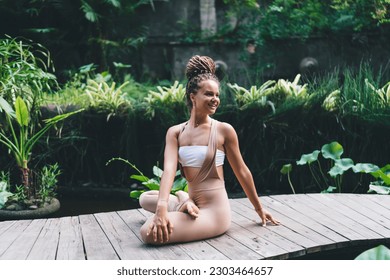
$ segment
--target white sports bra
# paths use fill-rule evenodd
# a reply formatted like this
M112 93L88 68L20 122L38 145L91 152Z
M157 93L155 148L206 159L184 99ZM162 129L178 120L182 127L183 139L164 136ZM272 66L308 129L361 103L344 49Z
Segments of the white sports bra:
M208 151L208 146L201 146L195 145L193 146L183 146L179 147L179 160L180 164L184 167L195 167L199 168L202 167L203 161L205 160L207 149ZM225 154L224 152L218 149L217 148L216 155L216 166L220 166L224 164Z

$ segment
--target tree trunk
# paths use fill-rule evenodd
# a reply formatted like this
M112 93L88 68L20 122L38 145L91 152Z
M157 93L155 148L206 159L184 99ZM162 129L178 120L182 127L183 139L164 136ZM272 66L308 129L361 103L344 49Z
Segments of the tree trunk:
M30 198L32 195L30 187L30 171L28 167L20 167L21 173L21 182L24 187L27 198Z

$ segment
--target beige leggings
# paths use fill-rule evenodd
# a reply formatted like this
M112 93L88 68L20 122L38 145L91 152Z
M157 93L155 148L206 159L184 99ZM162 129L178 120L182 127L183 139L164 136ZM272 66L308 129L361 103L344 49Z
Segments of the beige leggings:
M185 197L180 199L176 196L170 194L168 205L168 218L173 226L173 231L167 243L171 243L186 242L205 239L217 236L222 234L228 230L231 221L230 206L224 184L224 181L216 178L209 178L195 185L189 185L189 196L199 208L199 213L198 218L194 219L186 213L176 211L176 210ZM142 194L140 198L140 204L144 209L154 213L155 212L158 198L158 191L149 191ZM152 235L146 235L149 225L153 218L152 215L141 228L141 236L144 242L149 244L162 245L154 241Z

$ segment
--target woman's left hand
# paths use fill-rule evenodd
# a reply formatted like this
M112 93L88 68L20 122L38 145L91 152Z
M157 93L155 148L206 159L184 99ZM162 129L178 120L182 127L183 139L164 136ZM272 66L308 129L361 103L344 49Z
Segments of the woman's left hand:
M255 210L261 219L262 221L262 225L265 226L268 221L275 225L279 225L281 223L278 220L274 219L272 215L266 210L262 208Z

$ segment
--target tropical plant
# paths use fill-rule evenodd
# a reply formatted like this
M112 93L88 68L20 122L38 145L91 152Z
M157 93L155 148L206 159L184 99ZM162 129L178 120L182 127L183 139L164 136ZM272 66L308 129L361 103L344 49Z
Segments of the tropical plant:
M34 192L30 188L30 175L29 162L31 158L32 150L42 136L51 128L59 122L81 111L81 110L59 115L49 119L44 120L44 125L40 130L34 131L34 125L31 120L29 110L26 104L21 97L17 97L14 105L15 111L6 112L5 116L8 124L8 129L1 127L0 134L0 141L13 155L17 165L19 167L21 174L21 181L25 189L27 196L30 197ZM14 117L16 120L18 131L14 126Z
M390 81L381 88L377 88L366 79L365 78L365 83L368 88L371 89L372 93L375 97L376 94L378 99L379 98L382 103L382 106L385 107L389 107L390 105Z
M322 106L326 111L333 112L339 110L341 106L341 98L340 93L342 92L338 89L333 91L323 100Z
M146 106L145 117L149 119L153 119L154 118L159 119L162 125L162 129L164 130L168 127L185 119L188 115L188 110L185 101L185 88L182 84L177 81L175 81L173 85L167 86L157 86L157 91L150 90L148 95L144 99Z
M287 81L289 80L280 79L276 82L275 86L268 92L267 93L269 99L273 102L278 105L282 103L288 98L299 99L297 98L303 99L307 97L307 84L301 85L299 83L301 76L299 73L294 79L293 82Z
M89 97L90 105L92 108L99 112L108 112L107 121L111 118L109 117L116 115L118 111L129 106L130 106L130 102L124 98L125 94L121 91L128 83L127 81L118 87L116 87L116 82L112 82L110 86L106 81L102 81L98 82L89 78L87 81L87 85L84 92Z
M48 71L54 71L49 52L41 45L27 40L23 40L19 38L12 38L6 35L6 38L0 39L0 96L10 103L14 103L18 95L22 97L30 108L37 108L37 104L43 92L51 92L53 88L57 88L57 84L56 77Z
M378 194L390 194L390 164L385 165L385 166L370 173L373 177L377 179L377 181L371 182L369 186L369 192L374 192Z
M165 107L173 107L179 105L184 105L185 91L185 87L177 81L175 81L174 84L169 87L165 86L157 86L157 91L150 90L148 96L144 98L148 106L147 111L147 115L154 118L156 108L161 109Z
M259 88L256 86L252 86L249 90L236 84L232 84L228 83L228 87L232 89L235 95L235 97L240 109L243 110L249 107L258 106L263 107L270 106L273 112L275 112L275 108L274 103L268 100L267 95L272 90L271 86L275 84L275 81L270 80L262 84Z
M335 141L322 146L321 150L315 150L311 153L302 155L300 160L296 161L296 165L308 165L311 174L317 186L323 191L320 192L327 193L336 191L338 192L342 192L343 174L350 169L355 173L360 173L379 174L379 167L370 163L359 163L355 164L351 158L341 158L341 156L344 152L342 145ZM330 168L327 173L330 177L330 178L326 176L319 158L321 154L323 158L330 161ZM291 164L287 164L282 167L281 174L289 174L292 169ZM293 187L291 182L289 179L289 183L292 189Z
M43 201L41 202L45 202L49 199L55 197L55 189L57 186L58 181L58 177L61 173L58 163L55 163L55 164L44 166L40 172L38 176L39 180L39 184L38 197Z
M130 179L138 180L145 188L141 190L134 190L130 192L130 197L137 199L139 199L140 195L147 190L160 190L160 183L163 172L158 166L153 166L153 173L155 176L154 178L150 178L144 175L135 165L131 163L127 160L122 158L113 158L106 163L107 165L114 161L118 160L124 162L132 168L137 171L137 174L130 175ZM174 194L180 190L188 192L188 185L186 179L181 176L180 169L176 173L175 179L170 193Z

